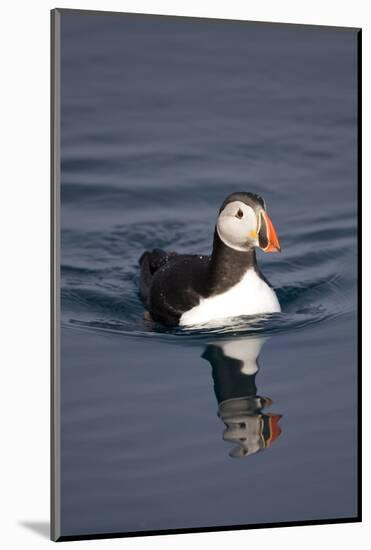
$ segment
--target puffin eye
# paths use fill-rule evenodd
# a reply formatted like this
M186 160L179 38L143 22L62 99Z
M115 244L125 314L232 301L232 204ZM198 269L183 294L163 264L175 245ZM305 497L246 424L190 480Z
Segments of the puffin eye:
M235 216L240 219L243 217L243 211L240 209L239 209L236 214Z

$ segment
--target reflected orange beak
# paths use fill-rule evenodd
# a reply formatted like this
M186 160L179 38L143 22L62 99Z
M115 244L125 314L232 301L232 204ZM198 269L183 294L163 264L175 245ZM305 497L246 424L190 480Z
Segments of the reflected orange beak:
M280 426L279 427L279 422L283 415L270 413L268 414L267 415L269 420L270 432L270 437L266 440L265 444L266 448L269 448L272 443L279 437L282 432L282 430Z
M259 242L261 241L260 246L264 252L280 252L281 248L277 234L272 222L265 210L261 210L261 226L259 230Z

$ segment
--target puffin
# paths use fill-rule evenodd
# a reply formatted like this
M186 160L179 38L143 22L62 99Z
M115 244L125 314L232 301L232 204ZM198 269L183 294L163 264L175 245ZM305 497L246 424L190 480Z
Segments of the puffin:
M264 199L258 195L250 192L234 192L226 197L219 210L214 231L213 244L211 255L182 254L156 249L144 252L139 259L140 272L139 285L139 293L146 309L146 318L167 326L191 327L213 323L226 324L228 319L243 316L252 316L280 312L281 308L276 293L257 265L256 248L261 248L265 253L280 252L281 248L277 234L272 222L268 215Z

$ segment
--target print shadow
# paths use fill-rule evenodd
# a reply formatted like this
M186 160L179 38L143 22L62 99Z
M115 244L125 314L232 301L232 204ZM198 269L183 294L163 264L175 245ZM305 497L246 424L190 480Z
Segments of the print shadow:
M41 537L49 539L50 537L50 523L45 521L46 522L38 521L22 521L18 524L36 533Z

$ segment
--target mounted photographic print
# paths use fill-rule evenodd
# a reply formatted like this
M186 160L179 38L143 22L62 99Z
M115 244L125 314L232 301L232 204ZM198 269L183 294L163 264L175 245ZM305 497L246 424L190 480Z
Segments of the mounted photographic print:
M361 117L360 91L361 29L57 9L52 13L52 539L62 540L360 521L360 441L359 296L360 139Z

